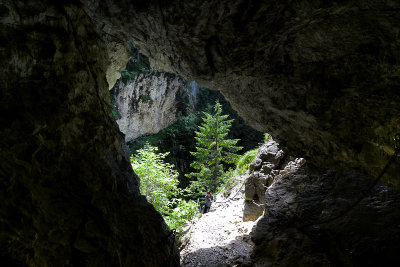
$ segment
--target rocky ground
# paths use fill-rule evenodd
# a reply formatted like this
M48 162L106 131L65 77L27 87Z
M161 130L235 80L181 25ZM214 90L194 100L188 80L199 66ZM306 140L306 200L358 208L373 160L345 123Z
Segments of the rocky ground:
M204 215L191 227L190 238L188 242L181 252L181 266L195 266L251 266L250 254L252 250L253 244L250 238L249 234L255 222L243 222L244 194L244 176L239 176L236 184L227 198L224 198L222 194L216 196L210 212Z

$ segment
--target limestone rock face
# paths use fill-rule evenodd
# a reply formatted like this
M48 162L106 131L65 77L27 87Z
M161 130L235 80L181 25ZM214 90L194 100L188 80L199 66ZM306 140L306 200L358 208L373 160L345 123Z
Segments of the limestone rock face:
M254 161L250 165L250 172L245 182L245 203L243 213L243 221L255 221L264 213L266 200L265 195L268 187L283 176L301 167L305 163L305 159L288 156L279 148L279 144L270 137L269 141L260 148Z
M129 50L130 48L128 42L126 42L127 36L124 32L113 27L109 24L102 23L101 21L96 21L94 25L95 30L101 39L105 42L106 46L106 51L101 56L108 59L108 62L106 70L106 78L108 83L108 87L110 90L121 76L121 72L124 70L127 63L130 58Z
M109 58L109 63L108 67L106 71L106 77L108 84L110 90L121 76L120 74L122 70L123 71L129 59L129 54L128 49L129 47L127 43L121 43L121 41L110 40L106 42L107 48L107 54ZM104 38L109 38L108 36Z
M1 204L0 219L0 265L5 266L13 260L33 266L168 266L179 265L179 253L168 228L160 215L139 193L139 180L132 170L124 141L112 116L106 74L110 64L107 47L98 34L93 22L79 6L62 1L2 1L0 5L0 37L1 41L0 104L0 200Z
M183 79L175 75L159 72L151 72L137 75L133 80L125 81L119 80L113 89L116 106L121 117L117 122L121 131L125 134L125 140L130 141L144 134L154 134L176 122L180 115L187 112L186 107L190 102L191 95L188 91L187 82Z
M366 0L336 1L250 1L246 0L168 1L119 1L107 0L101 1L81 0L90 16L98 21L124 31L140 51L149 57L154 68L179 74L189 80L195 80L208 88L220 90L242 117L259 131L271 133L277 139L284 150L291 155L305 157L311 165L334 168L340 168L376 177L394 151L392 138L400 129L400 53L399 32L400 24L399 1ZM386 173L384 179L387 183L400 187L398 176L400 165L397 161L394 166Z
M265 215L258 222L251 233L255 246L252 259L261 266L391 266L397 261L399 248L400 229L397 223L400 219L400 193L381 184L376 185L370 192L364 192L371 184L371 180L357 175L330 171L323 172L312 170L304 166L274 182L266 193ZM362 201L355 205L361 197Z

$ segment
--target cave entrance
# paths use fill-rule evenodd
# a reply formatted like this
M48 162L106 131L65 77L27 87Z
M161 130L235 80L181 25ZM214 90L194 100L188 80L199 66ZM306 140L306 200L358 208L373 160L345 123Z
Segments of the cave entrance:
M232 108L229 103L220 92L210 90L193 81L188 81L183 78L173 74L152 70L147 57L142 54L130 43L130 59L125 68L121 73L121 77L111 89L110 94L113 115L121 130L124 134L133 166L141 181L142 195L145 191L148 199L164 217L171 228L177 228L183 233L182 225L178 225L171 221L171 213L177 213L178 219L185 220L189 219L183 212L199 215L203 212L205 192L211 188L204 184L197 188L191 188L194 179L186 176L195 170L190 165L195 160L191 152L196 151L195 131L199 131L198 126L203 122L204 112L213 114L216 101L221 104L223 113L228 115L233 120L230 131L227 135L228 138L240 139L238 145L244 147L242 154L260 146L264 140L264 134L246 125L243 120ZM220 172L227 176L230 167L232 174L237 166L232 164L221 165ZM166 193L166 199L152 193L167 187L174 193ZM149 170L157 169L156 162L169 170L167 172L157 171L157 175L153 175ZM250 160L246 158L240 167L240 171L245 171ZM177 175L177 188L171 186L172 181L169 176ZM141 166L140 160L145 161L153 156L151 164ZM162 181L153 179L149 186L150 177L164 177ZM217 184L222 186L222 176ZM173 203L165 205L164 201L170 203L171 199ZM195 207L188 204L194 203ZM194 191L187 193L189 189ZM253 150L252 156L256 155Z
M218 100L222 105L224 114L229 114L229 118L234 120L228 137L240 139L238 145L243 147L242 153L259 146L263 139L263 134L251 127L246 125L241 117L232 108L229 103L220 92L207 89L194 81L187 81L183 78L173 74L152 70L148 58L137 50L130 42L130 58L125 68L121 73L121 77L110 90L110 94L113 116L117 122L121 131L125 134L125 140L129 149L129 153L133 154L147 143L157 147L161 153L170 153L166 158L167 162L174 165L179 171L180 187L186 187L188 182L184 175L190 171L190 163L193 159L190 151L195 151L194 132L202 121L203 112L211 113L214 103Z

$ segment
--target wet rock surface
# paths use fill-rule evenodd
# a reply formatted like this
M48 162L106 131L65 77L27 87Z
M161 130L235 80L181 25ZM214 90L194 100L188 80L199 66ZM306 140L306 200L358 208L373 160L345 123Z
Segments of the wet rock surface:
M400 217L400 193L381 184L376 185L370 192L364 192L371 184L371 180L357 175L341 172L327 171L323 172L312 170L307 167L303 167L281 178L272 185L266 193L266 201L265 216L260 219L250 235L255 244L253 258L257 266L392 266L397 260L397 252L400 248L400 229L399 225ZM354 206L362 196L361 202Z
M279 144L270 137L269 141L260 147L255 159L250 165L249 174L246 178L245 185L245 205L243 213L243 217L244 221L255 221L265 212L266 192L273 183L285 175L295 170L300 167L305 163L305 159L288 156L279 148Z
M193 101L192 96L188 88L188 82L175 75L161 72L149 72L137 75L133 80L124 81L120 79L113 88L113 95L120 117L117 121L119 128L125 135L125 141L128 142L144 134L154 134L171 125L176 122L181 115L189 112L190 106Z

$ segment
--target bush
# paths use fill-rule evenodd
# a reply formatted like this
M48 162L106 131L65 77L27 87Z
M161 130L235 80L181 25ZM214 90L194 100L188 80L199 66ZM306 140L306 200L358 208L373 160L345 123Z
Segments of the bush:
M265 133L264 136L264 143L267 143L269 141L270 137L271 136L267 133Z
M262 145L261 145L256 148L248 151L239 158L236 164L236 166L235 170L230 169L224 173L224 178L221 180L226 181L218 187L217 193L222 193L225 197L229 196L230 193L235 184L236 179L233 178L244 173L248 170L250 165L254 160L258 152L258 151ZM270 137L269 133L265 133L264 136L264 143L268 142Z
M166 222L171 229L175 229L179 232L183 232L184 229L183 229L186 224L198 213L198 207L196 202L192 200L187 200L189 201L178 199L178 202L176 207L170 212L164 218Z
M243 174L244 172L248 170L250 165L254 160L259 150L263 144L258 147L254 149L248 151L240 157L238 161L237 162L235 172L234 174L237 175ZM264 136L264 143L266 143L269 141L270 135L267 133L265 133Z
M238 175L243 174L247 169L248 171L249 166L256 156L260 147L258 147L254 149L246 152L245 154L240 157L236 165L236 167L235 174Z
M140 179L140 192L146 196L148 200L160 213L164 214L168 212L172 203L171 202L172 197L179 194L178 183L177 177L179 173L173 169L173 165L163 162L164 159L169 153L156 153L158 148L146 144L144 148L137 151L137 155L131 157L131 161L133 169Z
M176 197L179 196L183 197L184 190L178 188L178 172L174 169L172 164L165 163L164 160L168 153L157 153L158 148L146 143L143 149L137 150L137 154L135 156L131 155L131 161L133 169L140 179L140 190L142 194L146 196L148 200L163 216L166 222L171 229L176 229L179 231L183 231L183 227L193 218L197 211L197 203L191 200L187 201Z

